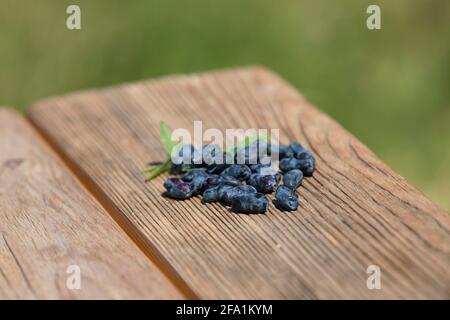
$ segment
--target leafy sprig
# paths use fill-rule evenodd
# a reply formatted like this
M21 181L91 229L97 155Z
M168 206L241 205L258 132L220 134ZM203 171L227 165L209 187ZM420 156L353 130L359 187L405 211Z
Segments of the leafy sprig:
M167 159L163 163L157 164L151 164L146 166L145 171L147 174L146 181L149 181L155 178L161 174L170 170L172 162L171 157L172 151L175 146L171 139L171 135L172 131L165 123L161 121L160 124L160 140L162 144L165 148L167 153Z
M161 120L160 125L160 138L161 142L165 148L169 156L170 156L171 152L175 145L171 139L172 132L170 128L163 122Z

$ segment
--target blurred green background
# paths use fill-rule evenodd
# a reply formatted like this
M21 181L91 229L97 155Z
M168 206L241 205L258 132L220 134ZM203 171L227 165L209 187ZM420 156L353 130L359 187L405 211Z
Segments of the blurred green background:
M298 88L310 101L329 114L365 143L381 158L444 208L450 208L450 1L443 0L349 1L324 0L306 1L226 0L96 1L1 0L0 8L0 104L13 106L23 111L35 100L86 88L99 87L175 73L183 73L250 64L261 64L276 71ZM366 28L366 9L369 4L379 4L382 11L382 30L371 31ZM77 3L81 7L82 29L73 31L66 30L66 6Z

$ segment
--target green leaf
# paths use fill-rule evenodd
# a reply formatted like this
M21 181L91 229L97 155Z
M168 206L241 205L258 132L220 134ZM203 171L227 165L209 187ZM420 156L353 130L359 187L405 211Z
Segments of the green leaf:
M171 139L171 135L172 133L170 128L162 121L160 123L160 138L161 142L165 148L168 154L170 155L174 146L174 144Z
M149 181L155 178L161 174L170 170L171 165L171 161L169 158L167 161L160 165L150 167L147 169L146 167L147 175L146 181Z
M267 141L267 136L261 135L255 135L250 137L246 136L239 144L238 142L238 147L247 147L254 143L255 142L259 140L262 140Z
M258 135L258 139L260 140L264 140L266 143L269 139L269 136L267 135Z
M248 137L246 136L241 144L244 147L248 147L254 139L253 137Z
M194 168L185 167L180 170L184 173L186 173L192 170Z
M181 152L180 151L184 145L184 144L180 142L180 143L177 144L173 146L173 147L171 151L172 152L168 154L170 155L168 155L171 160L172 154L177 155Z
M224 153L227 153L231 155L234 153L234 148L230 147L226 147L224 151L226 152Z
M155 170L161 166L162 164L158 165L154 165L145 167L144 172L150 172Z

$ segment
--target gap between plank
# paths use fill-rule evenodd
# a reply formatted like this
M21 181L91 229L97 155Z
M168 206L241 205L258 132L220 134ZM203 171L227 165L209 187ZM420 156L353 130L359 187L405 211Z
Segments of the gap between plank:
M144 254L174 285L187 299L196 300L200 300L199 296L195 293L170 264L151 243L136 231L108 197L84 171L84 170L62 152L56 143L46 134L45 130L40 129L32 119L27 116L26 118L36 132L51 149L60 160L67 171L75 177L80 183L96 200L113 219L126 234L130 239Z

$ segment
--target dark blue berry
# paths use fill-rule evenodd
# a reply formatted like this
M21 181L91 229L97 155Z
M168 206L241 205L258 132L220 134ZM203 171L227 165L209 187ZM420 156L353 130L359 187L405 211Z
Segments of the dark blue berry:
M268 163L261 163L250 165L249 166L250 170L251 168L252 173L261 173L261 169L266 168L272 167L271 166L271 162L266 162Z
M293 152L293 156L297 158L298 158L298 155L306 151L306 150L300 143L296 142L291 142L291 144L289 146L290 148Z
M315 167L315 159L311 153L299 144L297 143L291 143L291 149L293 145L295 150L294 155L297 159L302 161L300 164L298 169L302 170L304 174L308 176L312 175L312 173Z
M309 159L313 157L311 153L309 151L305 150L302 152L300 152L295 155L296 158L300 160L302 160Z
M285 186L291 189L295 190L301 183L303 178L303 174L301 170L297 169L293 169L285 173L283 177L283 182Z
M222 176L213 174L215 175L208 175L204 183L204 189L208 189L219 185L220 184L224 181L224 178Z
M298 196L295 192L295 191L285 186L279 186L276 192L274 201L273 202L276 207L281 210L286 211L292 211L297 209L298 205Z
M268 201L264 194L260 193L243 193L245 194L240 194L236 196L232 200L232 210L236 212L251 214L252 213L264 213L267 209Z
M275 150L271 150L271 157L274 159L278 158L279 160L286 158L295 156L291 148L288 146L281 144L277 144L279 145L274 145L273 148Z
M281 144L279 146L279 155L280 159L282 159L288 157L292 157L293 155L293 150L288 146Z
M227 165L225 164L210 164L209 166L208 164L206 168L208 173L213 174L219 174L225 169Z
M293 157L288 157L290 158L285 158L281 160L280 159L279 166L280 170L284 172L287 172L294 169L299 169L300 164L299 163L300 160L297 159Z
M228 185L221 185L217 187L219 188L218 189L220 200L220 201L225 202L226 202L228 198L227 199L227 194L230 190L234 188L234 186Z
M164 181L163 185L167 190L176 184L177 184L185 182L180 179L181 178L173 177L169 177Z
M228 164L227 160L231 157L231 155L227 153L224 153L223 152L221 161L218 162L216 161L212 163L207 165L207 172L211 174L219 174L224 170L227 168Z
M313 172L315 168L315 158L311 156L311 157L307 159L299 160L300 162L299 168L303 173L306 176L312 176Z
M284 172L287 172L294 169L299 169L303 172L304 176L311 176L314 170L315 166L315 161L314 157L311 156L305 159L287 158L281 160L279 164L280 169Z
M195 176L200 175L207 176L206 168L194 168L189 171L181 176L181 178L183 181L190 182Z
M191 197L193 193L193 191L192 186L188 183L178 178L169 178L164 182L164 186L167 190L168 191L164 194L171 198L178 199L186 199Z
M242 185L234 187L233 187L224 191L222 199L222 202L226 205L231 205L232 203L233 198L239 195L249 193L255 193L257 192L255 188L251 186L247 185Z
M230 176L242 181L243 180L247 180L250 175L251 175L251 171L249 167L245 165L239 164L234 164L236 165L231 165L224 170L221 174L223 176Z
M218 202L220 201L229 205L231 204L231 200L235 195L244 192L241 190L237 190L231 191L236 187L232 185L222 184L221 184L216 186L206 189L203 194L203 202ZM249 190L247 189L247 192L257 192L253 189Z
M311 153L307 150L300 144L296 142L292 142L290 146L291 148L294 152L294 157L299 160L302 161L298 163L297 169L301 170L305 176L311 176L314 170L315 166L315 159Z
M202 200L204 203L217 202L221 201L221 196L222 196L220 192L221 186L218 186L214 187L207 189L204 191Z
M206 175L196 175L192 180L190 183L191 186L193 191L193 195L195 195L199 194L205 189L204 187L206 180L210 177Z
M279 181L279 177L276 175L264 175L256 173L251 175L247 182L247 183L255 188L258 192L265 193L271 193L274 191L277 186Z
M233 177L229 176L223 175L221 184L226 185L237 186L241 185L241 181Z

